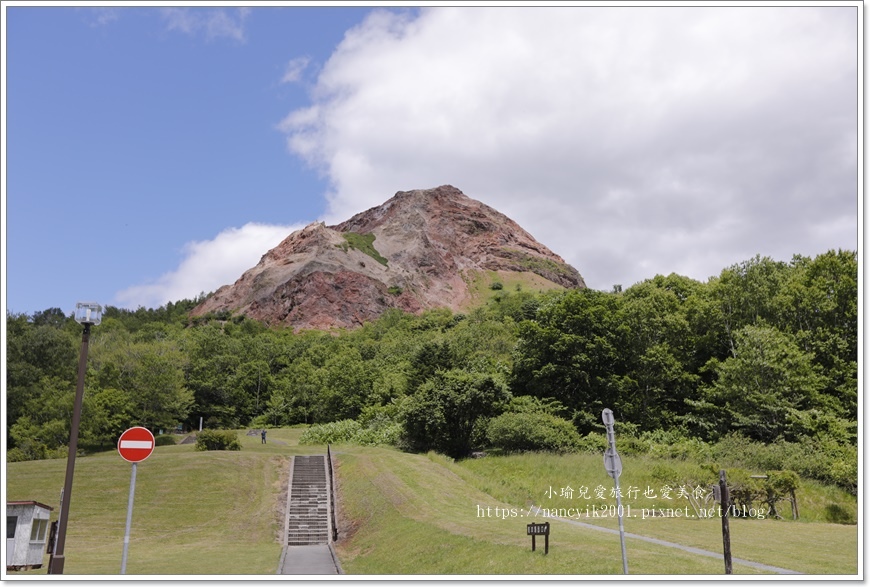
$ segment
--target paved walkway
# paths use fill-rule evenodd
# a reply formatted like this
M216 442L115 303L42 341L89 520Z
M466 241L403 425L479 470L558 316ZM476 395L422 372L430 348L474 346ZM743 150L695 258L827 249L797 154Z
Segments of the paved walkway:
M663 546L679 549L691 553L723 560L723 554L702 549L683 545L627 532L623 534L628 538L645 541ZM732 564L739 564L779 574L803 574L796 571L756 562L738 558L732 557ZM548 517L547 520L554 520L590 529L619 535L619 530L595 525L569 519L553 517Z
M294 546L286 547L278 572L283 575L297 574L306 575L335 575L339 574L336 563L328 544L318 544L316 545Z

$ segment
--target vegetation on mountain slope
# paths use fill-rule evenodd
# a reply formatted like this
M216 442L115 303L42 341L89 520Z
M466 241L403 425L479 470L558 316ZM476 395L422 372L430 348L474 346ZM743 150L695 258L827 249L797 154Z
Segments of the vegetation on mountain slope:
M186 312L197 303L187 300L155 310L107 310L102 324L92 330L81 435L82 450L111 447L122 430L135 424L166 431L176 428L227 428L279 426L355 420L365 427L374 421L403 430L399 444L419 450L434 448L457 457L497 444L507 451L529 448L512 444L510 429L520 420L542 428L541 443L551 442L543 429L577 431L580 449L601 446L600 410L612 408L618 423L617 431L629 451L670 451L694 457L729 442L768 469L785 469L857 490L857 253L834 250L814 258L796 256L790 263L757 257L728 268L704 283L677 275L659 276L613 292L571 290L536 293L509 287L494 292L486 304L461 315L442 308L413 315L393 310L355 330L294 332L226 314L189 318ZM31 315L7 314L7 459L13 461L59 456L68 437L81 327L56 308ZM522 396L556 407L548 416L502 416L525 413L510 404ZM444 433L458 425L462 435Z

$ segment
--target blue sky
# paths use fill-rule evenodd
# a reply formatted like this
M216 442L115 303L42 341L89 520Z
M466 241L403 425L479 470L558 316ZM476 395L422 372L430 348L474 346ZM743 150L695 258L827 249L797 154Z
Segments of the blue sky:
M390 10L362 7L91 8L4 4L4 303L9 311L30 313L55 306L70 312L80 299L127 307L155 306L231 283L290 232L318 219L335 223L406 190L449 184L509 215L581 272L591 288L606 289L673 272L703 280L758 253L788 262L794 253L813 256L834 248L859 248L857 35L860 4L802 8L446 8Z
M324 63L347 29L361 21L367 10L338 8L190 11L190 28L173 27L173 14L150 8L107 9L28 7L6 9L7 75L6 179L8 308L28 312L56 306L67 309L83 298L120 306L116 293L130 286L152 282L179 264L186 243L211 239L222 231L251 222L282 226L315 219L325 210L324 179L288 153L277 124L290 111L306 103L306 82L281 82L292 59L307 58L312 71ZM226 15L227 27L210 30L207 20L217 14Z

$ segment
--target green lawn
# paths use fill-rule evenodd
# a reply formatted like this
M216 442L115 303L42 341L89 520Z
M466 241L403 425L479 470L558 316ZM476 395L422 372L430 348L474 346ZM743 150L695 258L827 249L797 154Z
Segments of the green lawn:
M468 575L579 575L622 574L619 536L553 521L549 555L533 551L524 527L533 519L522 516L530 502L547 508L560 502L542 503L539 484L557 485L569 477L578 481L596 473L601 478L601 459L576 460L579 455L557 456L490 457L456 463L437 455L408 454L392 449L339 445L333 447L338 463L341 539L336 547L344 570L347 574ZM324 446L298 446L301 429L270 429L266 446L255 436L240 435L242 451L195 452L192 444L161 447L139 466L127 570L128 575L274 575L278 566L289 458L295 454L323 454ZM78 458L66 550L66 575L116 575L120 570L131 466L114 451ZM855 574L857 570L857 526L784 521L732 520L733 556L812 574ZM627 542L630 572L634 575L722 575L723 561L629 538ZM65 469L65 459L7 464L7 499L34 500L56 507ZM718 552L722 548L718 520L628 519L626 531ZM735 573L760 573L757 569L735 564ZM616 528L616 519L583 521ZM496 507L516 511L517 515L494 516ZM10 577L46 573L46 568L26 573L11 573Z
M350 539L338 546L344 567L350 573L465 574L621 574L621 554L618 536L553 521L550 554L532 553L524 526L544 519L528 517L528 504L547 506L539 500L509 499L513 487L532 477L541 481L551 480L549 468L569 457L552 456L553 462L541 461L541 455L529 455L522 466L508 458L474 459L457 464L437 455L408 455L389 449L343 447L335 449L340 459L339 480ZM776 521L732 520L732 556L810 574L853 574L857 572L857 526ZM675 574L723 574L723 561L629 538L627 542L630 573L648 575ZM722 550L720 520L627 519L625 531L717 552ZM735 564L735 573L760 573L754 568ZM595 523L617 529L617 519L599 520ZM486 517L487 506L494 515L497 507L508 515ZM600 458L595 458L598 468L604 470ZM485 476L475 470L488 470Z
M157 447L153 455L138 465L137 480L126 574L275 574L281 552L280 535L283 519L278 515L279 497L286 489L290 453L318 451L307 447L293 446L301 433L299 429L269 431L269 443L262 445L259 437L239 436L244 447L241 451L196 452L192 444ZM77 459L65 555L65 574L119 574L132 466L113 451ZM36 500L56 508L51 519L57 519L59 494L63 483L66 459L7 464L7 499L12 500ZM32 573L46 573L46 566Z
M841 490L804 481L798 493L802 521L791 521L788 507L783 507L785 519L730 519L732 552L735 557L812 574L857 574L858 526L815 522L808 521L822 518L824 510L832 504L850 511L857 511L856 498ZM602 457L589 454L555 455L551 454L526 454L522 455L465 460L457 464L435 454L429 457L460 475L466 482L508 503L554 509L585 509L587 504L616 503L609 495L603 500L581 498L575 493L560 497L561 489L567 487L577 490L580 486L612 488L612 480L605 474ZM674 479L690 480L699 478L699 467L690 463L651 459L644 457L623 457L624 470L620 480L624 506L632 505L633 518L624 518L625 531L717 552L722 550L721 519L643 517L643 509L687 507L688 501L675 497L670 500L647 498L641 493L648 487L657 492L667 482L677 485ZM579 521L616 529L617 519L584 517ZM639 493L629 498L627 490L632 487L639 488Z

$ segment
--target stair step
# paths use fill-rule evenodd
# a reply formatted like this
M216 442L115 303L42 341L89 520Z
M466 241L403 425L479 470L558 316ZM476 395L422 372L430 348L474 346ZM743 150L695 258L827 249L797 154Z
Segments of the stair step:
M287 545L327 544L329 535L328 506L328 481L325 469L325 456L295 456L293 474L290 484L290 499L288 504Z

